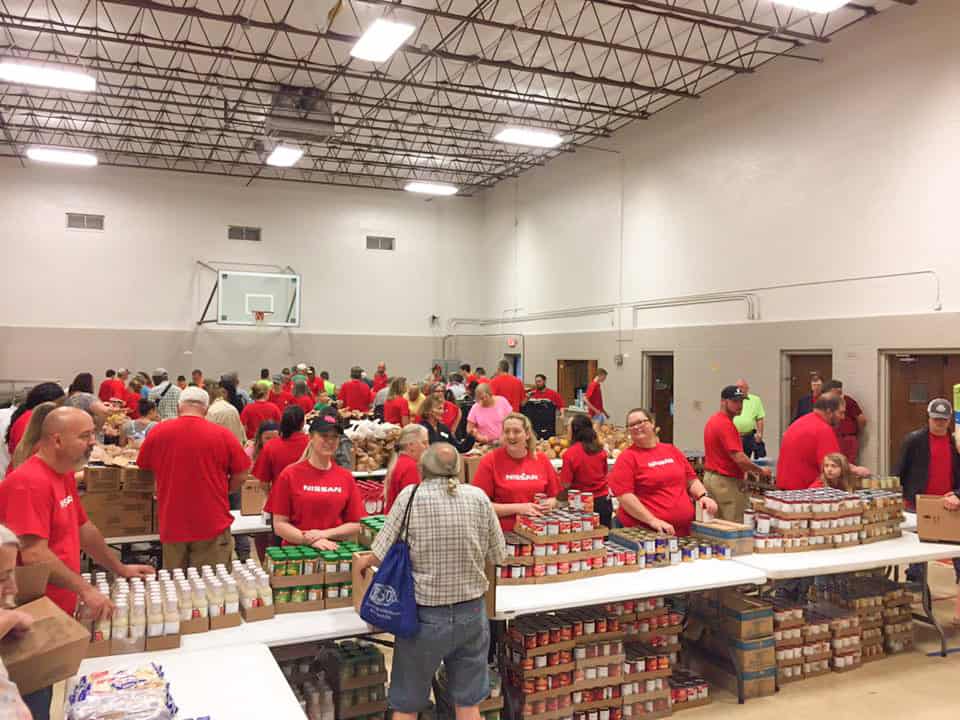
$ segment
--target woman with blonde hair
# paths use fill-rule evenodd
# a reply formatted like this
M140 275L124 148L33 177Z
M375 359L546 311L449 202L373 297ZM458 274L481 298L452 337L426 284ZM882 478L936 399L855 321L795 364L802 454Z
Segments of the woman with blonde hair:
M44 402L34 408L31 415L21 440L13 455L10 466L11 471L18 467L35 453L36 444L41 438L43 423L48 414L59 407L58 403L50 402Z
M424 452L430 444L427 430L420 425L410 424L403 428L396 443L396 449L389 462L384 483L384 493L385 501L384 514L389 513L398 495L407 486L419 484L421 478L418 469L418 464Z
M396 424L404 427L410 423L410 408L408 400L405 396L407 392L407 378L400 376L393 379L390 383L386 402L384 405L384 421L388 423Z
M829 487L846 491L850 491L854 489L853 484L854 476L851 470L850 464L846 456L841 453L830 453L825 456L821 465L821 474L820 481L824 487Z
M538 516L556 507L560 484L555 470L547 457L536 450L536 438L529 418L519 413L509 413L503 421L500 437L502 446L484 455L479 464L472 484L483 490L491 500L503 530L513 530L517 515ZM538 494L546 498L535 499Z

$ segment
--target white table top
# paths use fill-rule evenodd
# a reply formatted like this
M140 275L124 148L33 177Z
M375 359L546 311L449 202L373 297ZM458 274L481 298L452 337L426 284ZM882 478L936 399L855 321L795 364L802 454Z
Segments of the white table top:
M352 473L354 477L358 479L375 478L384 478L388 472L385 468L374 471L366 472L361 472L355 471Z
M135 668L155 660L161 665L170 684L170 692L179 709L178 718L195 718L208 715L214 720L260 720L267 718L282 720L304 720L305 716L291 689L268 648L260 643L234 646L228 654L216 650L194 651L177 650L160 653L143 653L88 659L81 664L78 676L89 672L122 667Z
M736 557L734 562L765 572L770 579L782 579L851 572L888 566L960 557L960 545L921 543L917 535L909 533L898 538L867 545L860 545L847 548L789 553L755 554Z
M763 584L767 578L763 572L730 560L715 560L711 559L671 566L576 580L552 585L501 586L497 588L497 619L508 619L518 615L638 598L677 594L745 584Z
M912 532L917 532L917 514L914 512L904 511L904 520L901 524L901 530Z
M230 528L233 535L266 533L271 531L271 527L263 522L262 514L247 516L241 515L239 510L231 510L231 514L234 518ZM107 544L128 544L146 542L159 542L159 533L150 534L110 537L105 539Z

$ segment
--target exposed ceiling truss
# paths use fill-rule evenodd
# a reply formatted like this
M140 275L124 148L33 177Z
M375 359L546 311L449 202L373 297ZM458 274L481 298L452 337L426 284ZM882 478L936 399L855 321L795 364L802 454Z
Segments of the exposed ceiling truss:
M764 0L403 0L299 0L0 0L0 56L82 66L97 76L97 92L86 94L0 83L0 156L22 157L26 146L40 144L96 150L101 164L244 177L400 190L410 179L454 183L468 193L497 183L681 102L697 102L711 88L737 75L749 74L776 57L809 59L833 34L896 3L910 5L915 0L862 0L825 15L809 14ZM331 133L307 143L304 158L292 169L264 165L264 123L282 93L299 88L321 98L334 127ZM377 16L416 24L415 34L386 62L378 65L352 58L348 51ZM505 145L492 139L496 131L512 124L554 130L567 140L559 149L547 150ZM315 112L297 111L298 119L312 120Z

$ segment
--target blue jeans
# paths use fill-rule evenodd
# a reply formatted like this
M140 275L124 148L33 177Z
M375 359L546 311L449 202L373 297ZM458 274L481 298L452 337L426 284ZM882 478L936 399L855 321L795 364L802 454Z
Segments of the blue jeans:
M755 434L752 432L743 434L742 433L741 437L744 454L749 458L753 458L756 446Z
M906 575L907 581L916 582L920 580L921 570L921 564L915 563L909 565ZM952 560L955 572L955 576L957 584L960 584L960 558L954 558Z
M32 714L34 720L49 720L50 716L50 710L52 699L52 686L35 691L23 696L24 702Z

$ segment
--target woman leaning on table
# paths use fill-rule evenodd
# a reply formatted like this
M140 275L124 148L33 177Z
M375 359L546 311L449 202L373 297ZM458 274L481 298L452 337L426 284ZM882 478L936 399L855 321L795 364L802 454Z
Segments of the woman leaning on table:
M626 424L633 445L622 451L608 477L610 488L619 501L618 520L626 527L644 525L656 531L672 535L686 536L695 517L694 502L710 513L717 513L717 503L707 495L707 491L682 452L672 445L660 442L656 434L653 415L640 408L627 412Z
M503 421L500 438L501 446L483 456L470 483L483 490L491 500L503 530L508 531L513 529L518 515L537 516L556 507L560 486L557 474L547 457L536 450L536 441L529 418L519 413L509 413ZM546 499L536 502L534 497L539 494L545 495Z
M313 420L310 426L310 440L304 459L285 468L272 486L265 510L273 514L274 531L288 544L308 545L321 550L336 549L336 540L352 537L360 530L359 520L365 515L363 501L351 472L335 464L334 459L342 430L334 417L322 416Z

